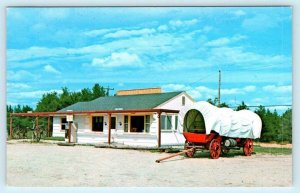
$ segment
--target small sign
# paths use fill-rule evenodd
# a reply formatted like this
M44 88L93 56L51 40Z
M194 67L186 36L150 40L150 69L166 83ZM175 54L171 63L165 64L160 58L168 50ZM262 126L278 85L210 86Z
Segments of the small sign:
M73 122L73 115L67 115L67 116L66 119L67 117L67 122Z

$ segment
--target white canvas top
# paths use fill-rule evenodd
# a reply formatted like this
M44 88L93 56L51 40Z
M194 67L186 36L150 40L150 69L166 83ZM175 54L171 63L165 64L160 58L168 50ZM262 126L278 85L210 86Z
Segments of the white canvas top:
M198 110L203 115L205 123L206 130L206 134L210 134L212 130L217 132L219 135L228 137L239 138L249 138L253 139L260 138L262 126L261 118L255 113L249 110L245 110L235 111L229 108L219 108L210 104L209 102L201 101L185 107L180 110L178 118L179 126L182 132L183 128L184 118L187 112L192 109Z

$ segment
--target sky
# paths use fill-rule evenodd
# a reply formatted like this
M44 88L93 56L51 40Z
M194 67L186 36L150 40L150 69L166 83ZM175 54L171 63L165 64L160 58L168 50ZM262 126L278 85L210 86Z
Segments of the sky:
M197 101L218 97L218 89L219 69L221 73L221 101L226 103L233 107L244 101L247 105L292 105L292 7L145 7L141 8L125 7L103 7L101 8L7 8L7 105L28 105L34 107L44 93L55 91L60 93L62 87L67 87L72 91L78 91L83 88L91 88L96 83L114 88L109 94L113 95L117 90L154 87L161 87L164 92L185 91ZM275 107L279 111L283 111L288 107Z

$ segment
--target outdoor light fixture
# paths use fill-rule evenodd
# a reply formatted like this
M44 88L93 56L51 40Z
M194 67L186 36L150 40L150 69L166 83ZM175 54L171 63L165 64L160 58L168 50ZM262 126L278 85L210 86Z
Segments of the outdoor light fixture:
M104 123L106 127L107 123L107 122Z
M119 122L119 125L122 126L122 122Z

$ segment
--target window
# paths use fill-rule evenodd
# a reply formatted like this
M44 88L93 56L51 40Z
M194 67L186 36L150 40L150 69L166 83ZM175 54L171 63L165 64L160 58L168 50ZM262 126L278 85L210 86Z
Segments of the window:
M61 129L64 130L66 129L67 122L66 117L62 117L64 118L61 118Z
M182 96L182 106L185 106L185 96Z
M147 134L150 130L150 115L145 115L145 132L147 132Z
M124 132L128 132L128 117L126 114L124 117Z
M175 119L175 130L177 130L178 124L178 116L176 114Z
M166 115L161 115L161 119L160 122L161 126L161 130L171 130L172 128L172 116Z
M92 119L92 131L98 131L103 132L103 116L93 116Z
M111 129L116 129L116 117L111 117Z

